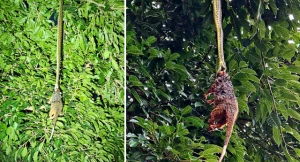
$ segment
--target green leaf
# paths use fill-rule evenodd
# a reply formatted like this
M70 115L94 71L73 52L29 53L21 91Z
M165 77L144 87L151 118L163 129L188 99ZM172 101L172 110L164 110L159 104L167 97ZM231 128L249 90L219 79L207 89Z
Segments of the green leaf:
M180 152L172 148L171 151L173 154L178 155L180 154Z
M36 151L33 156L33 160L36 162L38 159L38 153L40 152Z
M256 92L256 88L255 87L251 82L247 81L241 81L242 85L250 91L252 92Z
M38 148L38 151L42 151L44 143L45 142L41 142Z
M162 56L162 52L158 50L155 48L150 48L149 52L150 52L149 60L150 59L157 58L161 58Z
M238 64L235 60L231 60L229 63L229 67L232 71L233 70L238 68Z
M260 79L258 78L254 75L248 74L247 76L249 80L254 81L252 82L260 83Z
M287 84L287 81L283 79L276 79L274 83L276 86L284 86L284 88Z
M276 4L276 0L271 0L269 1L270 5L270 6L272 10L275 17L277 16L277 11L278 9Z
M117 62L116 63L115 59L111 58L112 67L116 70L118 71L119 70L119 66Z
M136 135L132 133L129 133L125 136L129 138L132 137L138 137Z
M298 120L299 122L300 120L300 114L296 111L293 109L287 109L289 116L293 118Z
M280 146L282 142L281 135L280 134L280 130L279 129L281 128L275 127L272 128L273 134L273 138L277 145Z
M248 64L244 61L240 61L239 66L240 68L247 67L248 67ZM247 69L249 68L244 68Z
M151 36L147 38L146 42L150 45L151 45L157 41L157 38L153 37L155 36Z
M24 147L21 154L23 158L24 157L26 156L28 151L27 152L27 147Z
M133 138L130 139L128 145L129 143L129 147L134 147L138 146L139 143L137 139L131 139Z
M257 51L253 50L249 50L246 54L246 59L253 63L260 63L261 61L261 56Z
M167 133L165 134L170 135L174 132L175 128L173 126L169 126L164 123L163 124L162 129L163 127L164 133Z
M132 83L133 86L143 86L143 85L136 76L132 75L130 75L129 78L129 82Z
M283 87L280 89L280 97L277 98L280 99L292 101L296 101L294 102L298 101L297 97L294 96L297 95L293 93L289 90Z
M283 37L283 39L288 39L289 37L289 33L288 29L285 28L279 25L274 25L276 26L272 26L274 30L274 31L276 34L277 35L280 37Z
M152 78L148 71L147 71L143 65L140 65L140 69L143 75L147 76L148 78L152 80Z
M247 104L242 98L238 98L237 101L238 101L238 105L240 110L240 112L245 112L243 111L247 112L248 115L249 113L249 108Z
M288 49L284 51L281 53L282 58L286 59L290 61L291 61L291 59L295 54L295 52L296 54L295 49Z
M290 134L294 137L295 137L296 141L297 139L299 143L300 141L300 135L297 130L294 129L289 126L286 126L284 130L286 132Z
M288 110L285 106L285 105L281 103L282 104L277 104L277 107L280 112L286 121L287 119L288 121L288 117L289 115L287 110Z
M244 68L239 71L246 74L257 75L257 73L253 70L248 68Z
M185 122L189 122L194 126L198 128L200 127L203 128L204 127L204 123L203 120L202 120L198 117L193 116L189 116L185 118L184 119Z
M265 24L263 20L260 20L258 24L259 35L258 36L261 41L263 38L265 38L265 30L266 32Z
M178 74L184 77L184 78L188 76L188 73L185 67L182 65L177 64L173 62L167 62L166 64L166 68L172 70Z
M56 124L59 128L63 128L64 127L62 122L58 121L57 120Z
M295 153L296 152L298 157L300 157L300 149L298 148L294 148Z
M299 78L299 76L288 74L290 73L280 73L275 75L277 76L275 77L287 80L298 80Z
M181 137L182 136L188 135L189 134L189 130L187 129L181 129L180 132L179 130L177 135Z
M110 58L109 57L111 53L111 52L107 50L106 49L102 55L104 59Z
M288 149L284 149L284 153L286 158L287 158L288 162L295 162L295 159L293 158L292 157L287 150Z
M131 89L131 92L134 97L138 102L140 105L143 105L142 101L140 97L134 89Z
M288 82L288 88L290 88L290 90L297 90L298 89L299 91L300 87L300 82L299 81L291 80L286 81Z
M137 46L132 45L127 49L127 53L129 54L138 55L143 55L143 52L136 47Z
M181 112L182 116L188 114L192 112L192 110L191 106L186 106Z
M280 46L282 45L279 45L275 46L275 47L272 52L272 56L280 56L280 51L285 47Z
M171 96L159 89L157 89L156 93L161 97L162 97L168 100L171 100Z
M267 120L268 124L274 127L280 128L281 126L281 122L280 118L279 118L277 113L270 113L270 114L267 118Z
M216 153L220 153L221 152L221 148L217 146L209 148L205 149L202 153L202 156L215 154Z
M270 49L270 45L263 41L257 40L254 42L256 47L262 52L266 54L269 50Z
M236 73L238 74L234 75L233 79L235 79L241 81L248 81L248 75L245 73Z
M170 105L170 107L175 114L175 115L179 115L180 113L179 109L176 107L172 105Z
M173 61L180 57L180 54L176 53L172 53L174 54L171 54L169 59L167 60L169 61Z
M8 127L6 130L6 134L10 136L11 139L15 134L13 127Z
M300 74L300 67L298 66L288 66L287 69L288 70L295 73Z

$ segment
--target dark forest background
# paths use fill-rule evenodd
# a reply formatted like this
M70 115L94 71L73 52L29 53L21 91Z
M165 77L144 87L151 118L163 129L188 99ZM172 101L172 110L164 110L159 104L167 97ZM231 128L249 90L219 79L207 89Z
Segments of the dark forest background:
M126 102L127 110L127 157L129 161L217 161L225 136L225 130L207 133L207 123L212 107L203 102L203 95L214 80L217 67L217 57L216 34L213 17L211 0L127 0L127 8L127 90ZM299 105L300 85L299 81L300 71L299 41L300 37L300 2L296 0L222 0L222 5L225 58L238 100L240 112L227 151L227 155L224 161L257 161L287 161L292 162L300 160L300 123L300 112Z

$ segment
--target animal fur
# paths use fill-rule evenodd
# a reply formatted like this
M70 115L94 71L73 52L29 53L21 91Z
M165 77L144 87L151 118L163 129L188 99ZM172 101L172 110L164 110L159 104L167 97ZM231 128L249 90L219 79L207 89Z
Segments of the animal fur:
M220 71L217 73L217 77L215 81L204 95L205 100L209 104L213 104L214 108L210 115L208 131L210 132L215 130L217 129L221 129L226 126L227 126L226 135L222 152L220 157L219 162L221 162L226 152L227 147L232 133L235 122L237 118L238 112L238 105L234 92L233 86L229 76L228 75L225 71ZM213 99L207 101L207 97L210 93L214 95Z

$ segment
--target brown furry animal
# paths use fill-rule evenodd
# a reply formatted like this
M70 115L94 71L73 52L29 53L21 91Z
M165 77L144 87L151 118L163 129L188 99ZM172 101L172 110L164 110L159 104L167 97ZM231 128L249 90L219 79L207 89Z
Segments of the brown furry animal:
M215 81L204 95L205 100L209 104L213 104L214 108L210 115L208 131L213 131L217 129L222 129L223 127L227 125L226 136L224 143L223 149L220 157L219 162L221 162L226 152L227 147L232 133L235 122L237 118L238 112L238 105L234 92L233 86L229 76L228 75L225 71L220 71L217 73L217 77ZM214 95L213 99L209 100L206 100L209 94L213 94Z

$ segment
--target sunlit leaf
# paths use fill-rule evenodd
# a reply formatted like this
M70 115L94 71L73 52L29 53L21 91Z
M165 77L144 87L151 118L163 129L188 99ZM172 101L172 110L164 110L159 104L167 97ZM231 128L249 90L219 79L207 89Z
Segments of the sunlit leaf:
M275 127L272 128L273 134L273 138L277 145L280 146L282 142L281 135L280 134L280 130L279 129L281 128Z

